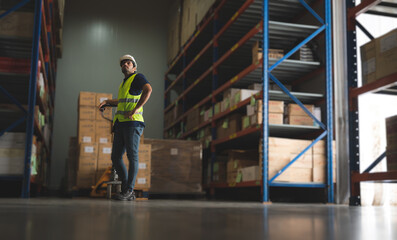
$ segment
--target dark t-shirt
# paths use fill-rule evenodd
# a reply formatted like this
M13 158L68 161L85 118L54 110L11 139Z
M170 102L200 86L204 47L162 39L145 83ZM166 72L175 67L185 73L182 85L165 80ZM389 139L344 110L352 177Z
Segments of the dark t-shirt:
M138 72L131 84L129 92L132 95L139 95L142 93L143 87L146 84L150 84L147 80L143 74L139 73ZM134 127L145 127L145 126L144 122L136 121L119 122L117 119L114 125L115 128L118 124L129 125L130 125ZM125 84L125 81L132 75L129 75L123 80Z

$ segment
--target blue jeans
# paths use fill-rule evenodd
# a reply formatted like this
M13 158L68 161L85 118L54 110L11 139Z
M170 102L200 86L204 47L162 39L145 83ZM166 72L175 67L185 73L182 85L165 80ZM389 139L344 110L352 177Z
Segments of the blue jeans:
M138 158L138 153L140 140L144 127L135 127L127 125L118 124L114 130L114 137L111 157L113 165L122 183L122 191L133 190L135 183L139 165ZM125 151L127 152L127 157L129 162L129 166L128 173L126 167L123 161L122 157Z

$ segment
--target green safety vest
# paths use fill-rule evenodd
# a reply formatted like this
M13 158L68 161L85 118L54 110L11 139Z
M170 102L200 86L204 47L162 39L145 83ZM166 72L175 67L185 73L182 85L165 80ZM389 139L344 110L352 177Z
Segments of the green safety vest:
M132 76L128 78L125 82L120 84L118 95L118 101L117 110L115 116L113 120L113 124L118 120L119 122L136 121L144 122L143 115L143 107L139 108L137 112L133 115L133 121L129 118L124 117L124 114L128 112L133 110L136 106L142 94L138 95L133 95L129 94L130 87L136 75L137 74L133 74Z

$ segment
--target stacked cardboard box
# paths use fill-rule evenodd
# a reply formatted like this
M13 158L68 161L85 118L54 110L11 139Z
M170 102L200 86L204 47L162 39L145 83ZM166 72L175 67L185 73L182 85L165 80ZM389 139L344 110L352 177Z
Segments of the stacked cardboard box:
M294 125L302 125L313 126L314 124L314 120L297 104L288 104L286 119L287 124ZM312 114L314 111L314 105L312 105L306 104L305 106Z
M243 177L241 171L241 169L246 167L253 166L257 166L258 164L258 152L255 150L230 150L228 151L227 172L227 183L232 184L236 183L241 182Z
M386 119L386 127L387 145L387 149L386 153L387 157L387 169L390 170L397 170L397 114L396 116L390 117Z
M324 141L318 141L313 147L309 149L279 176L274 181L293 182L303 182L307 183L311 182L324 183L326 182L326 146ZM313 142L309 140L303 140L271 137L269 140L269 153L268 157L269 161L269 179L273 178L278 172L282 169L308 146ZM335 163L335 145L333 142L333 169L334 173L336 168ZM260 154L260 159L262 159L262 149L260 144L259 148ZM262 169L262 163L260 160L260 169ZM334 174L334 183L336 178Z
M189 131L196 127L200 124L200 112L199 108L194 108L194 109L190 111L187 115L186 128L187 131Z
M202 146L200 141L162 140L164 139L151 139L145 138L145 144L151 144L151 159L152 157L151 165L152 171L150 192L157 193L163 193L167 194L174 193L202 193Z
M250 120L244 120L243 118L243 129L248 126L254 126L252 125L262 124L263 120L262 100L256 100L255 104L253 105L248 105L247 108L247 116ZM268 105L269 111L269 124L283 124L284 102L282 101L274 101L270 100Z
M303 45L300 49L295 52L291 57L291 59L294 59L302 61L314 61L314 58L313 53L311 49L308 45Z
M367 84L375 81L384 77L388 76L397 72L397 29L394 29L388 33L369 42L361 47L362 74L363 84Z

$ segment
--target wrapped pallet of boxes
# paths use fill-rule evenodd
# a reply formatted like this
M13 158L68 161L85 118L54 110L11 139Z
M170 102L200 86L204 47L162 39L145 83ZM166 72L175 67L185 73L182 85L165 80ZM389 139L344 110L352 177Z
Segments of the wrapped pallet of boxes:
M241 169L245 167L253 166L258 165L258 151L254 150L230 150L228 151L227 172L227 183L232 184L241 182L243 177L240 170Z
M217 135L217 139L228 137L229 137L234 134L235 134L241 130L241 114L237 113L234 113L222 119L217 122L217 129L216 131Z
M387 167L388 171L397 170L397 116L393 116L386 119L386 128L387 148L386 152L387 160Z
M151 144L151 162L152 172L150 193L170 194L174 193L177 194L187 194L202 193L202 146L200 141L165 140L159 139L151 139L145 138L145 144Z
M91 188L91 186L95 185L95 178L97 166L98 144L96 143L81 143L79 148L78 169L76 182L76 186L79 188Z
M297 104L288 104L287 113L287 124L294 125L300 125L313 126L314 124L314 120ZM305 104L304 106L312 113L314 112L314 105Z

